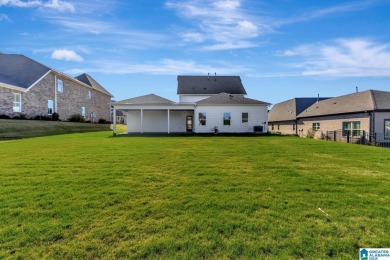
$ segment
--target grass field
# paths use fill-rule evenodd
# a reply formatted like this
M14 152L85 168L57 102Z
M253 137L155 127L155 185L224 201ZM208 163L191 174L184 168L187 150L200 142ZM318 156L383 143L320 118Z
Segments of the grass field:
M110 129L110 125L106 124L99 124L81 123L69 122L51 121L29 120L22 120L0 119L0 140L8 139L23 138L52 135L74 133L79 133L97 131L104 131Z
M378 148L289 137L258 136L250 137L128 137L112 138L110 132L89 133L54 136L0 142L1 157L0 178L0 258L57 259L72 258L162 258L198 258L317 259L322 258L357 259L360 247L390 247L390 150Z

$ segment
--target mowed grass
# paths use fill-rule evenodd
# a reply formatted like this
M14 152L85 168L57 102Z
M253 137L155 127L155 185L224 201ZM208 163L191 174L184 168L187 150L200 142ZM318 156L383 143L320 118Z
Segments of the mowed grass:
M93 132L0 142L1 157L0 178L0 258L53 258L57 259L90 258L136 258L167 259L198 258L317 259L322 258L357 259L359 247L390 248L390 173L390 149L311 140L294 137L257 136L251 137L225 137L221 136L201 137L110 137L110 132Z
M22 138L28 138L32 137L53 135L73 133L78 133L98 131L105 131L110 129L110 124L96 124L86 123L68 122L36 120L20 120L4 119L0 119L0 140Z

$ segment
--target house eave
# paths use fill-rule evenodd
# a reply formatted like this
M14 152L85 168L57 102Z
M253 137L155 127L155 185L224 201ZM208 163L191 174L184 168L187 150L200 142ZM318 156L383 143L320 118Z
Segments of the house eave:
M0 87L2 87L10 89L19 91L24 92L26 92L26 90L27 89L16 86L0 82Z

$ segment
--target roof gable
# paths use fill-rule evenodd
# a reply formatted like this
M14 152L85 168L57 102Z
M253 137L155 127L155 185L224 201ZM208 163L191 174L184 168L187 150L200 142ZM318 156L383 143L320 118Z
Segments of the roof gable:
M178 82L177 95L186 95L184 94L193 95L203 95L218 94L223 92L233 94L238 94L247 95L244 87L239 76L178 76Z
M297 115L299 114L306 109L319 100L324 100L329 98L318 98L310 97L308 98L295 98L282 102L278 103L274 105L269 113L268 117L270 122L281 121L285 121L296 120Z
M111 96L112 98L112 94L108 92L105 88L98 83L94 78L89 75L85 73L82 74L76 77L76 79L86 84L99 91Z
M175 102L154 94L149 94L147 95L141 96L124 100L113 103L116 104L135 104L139 105L152 104L174 104Z
M297 116L300 117L307 117L327 115L340 114L359 112L366 111L371 111L375 110L375 105L371 89L366 91L336 97L318 102L309 107ZM390 109L390 105L388 108Z
M223 105L227 104L232 105L250 104L257 105L269 105L271 104L265 102L253 99L247 98L242 95L237 95L226 93L220 93L218 94L213 96L196 102L196 104L202 105Z
M48 72L52 69L43 65L23 55L13 54L0 54L0 82L2 83L27 89L37 81Z

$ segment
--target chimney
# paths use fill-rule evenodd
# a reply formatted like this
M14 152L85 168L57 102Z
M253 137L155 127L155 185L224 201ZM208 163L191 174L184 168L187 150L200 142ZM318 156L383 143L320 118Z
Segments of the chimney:
M358 91L358 87L356 85L356 93L360 92Z
M215 74L215 82L217 80L216 77L216 71Z

